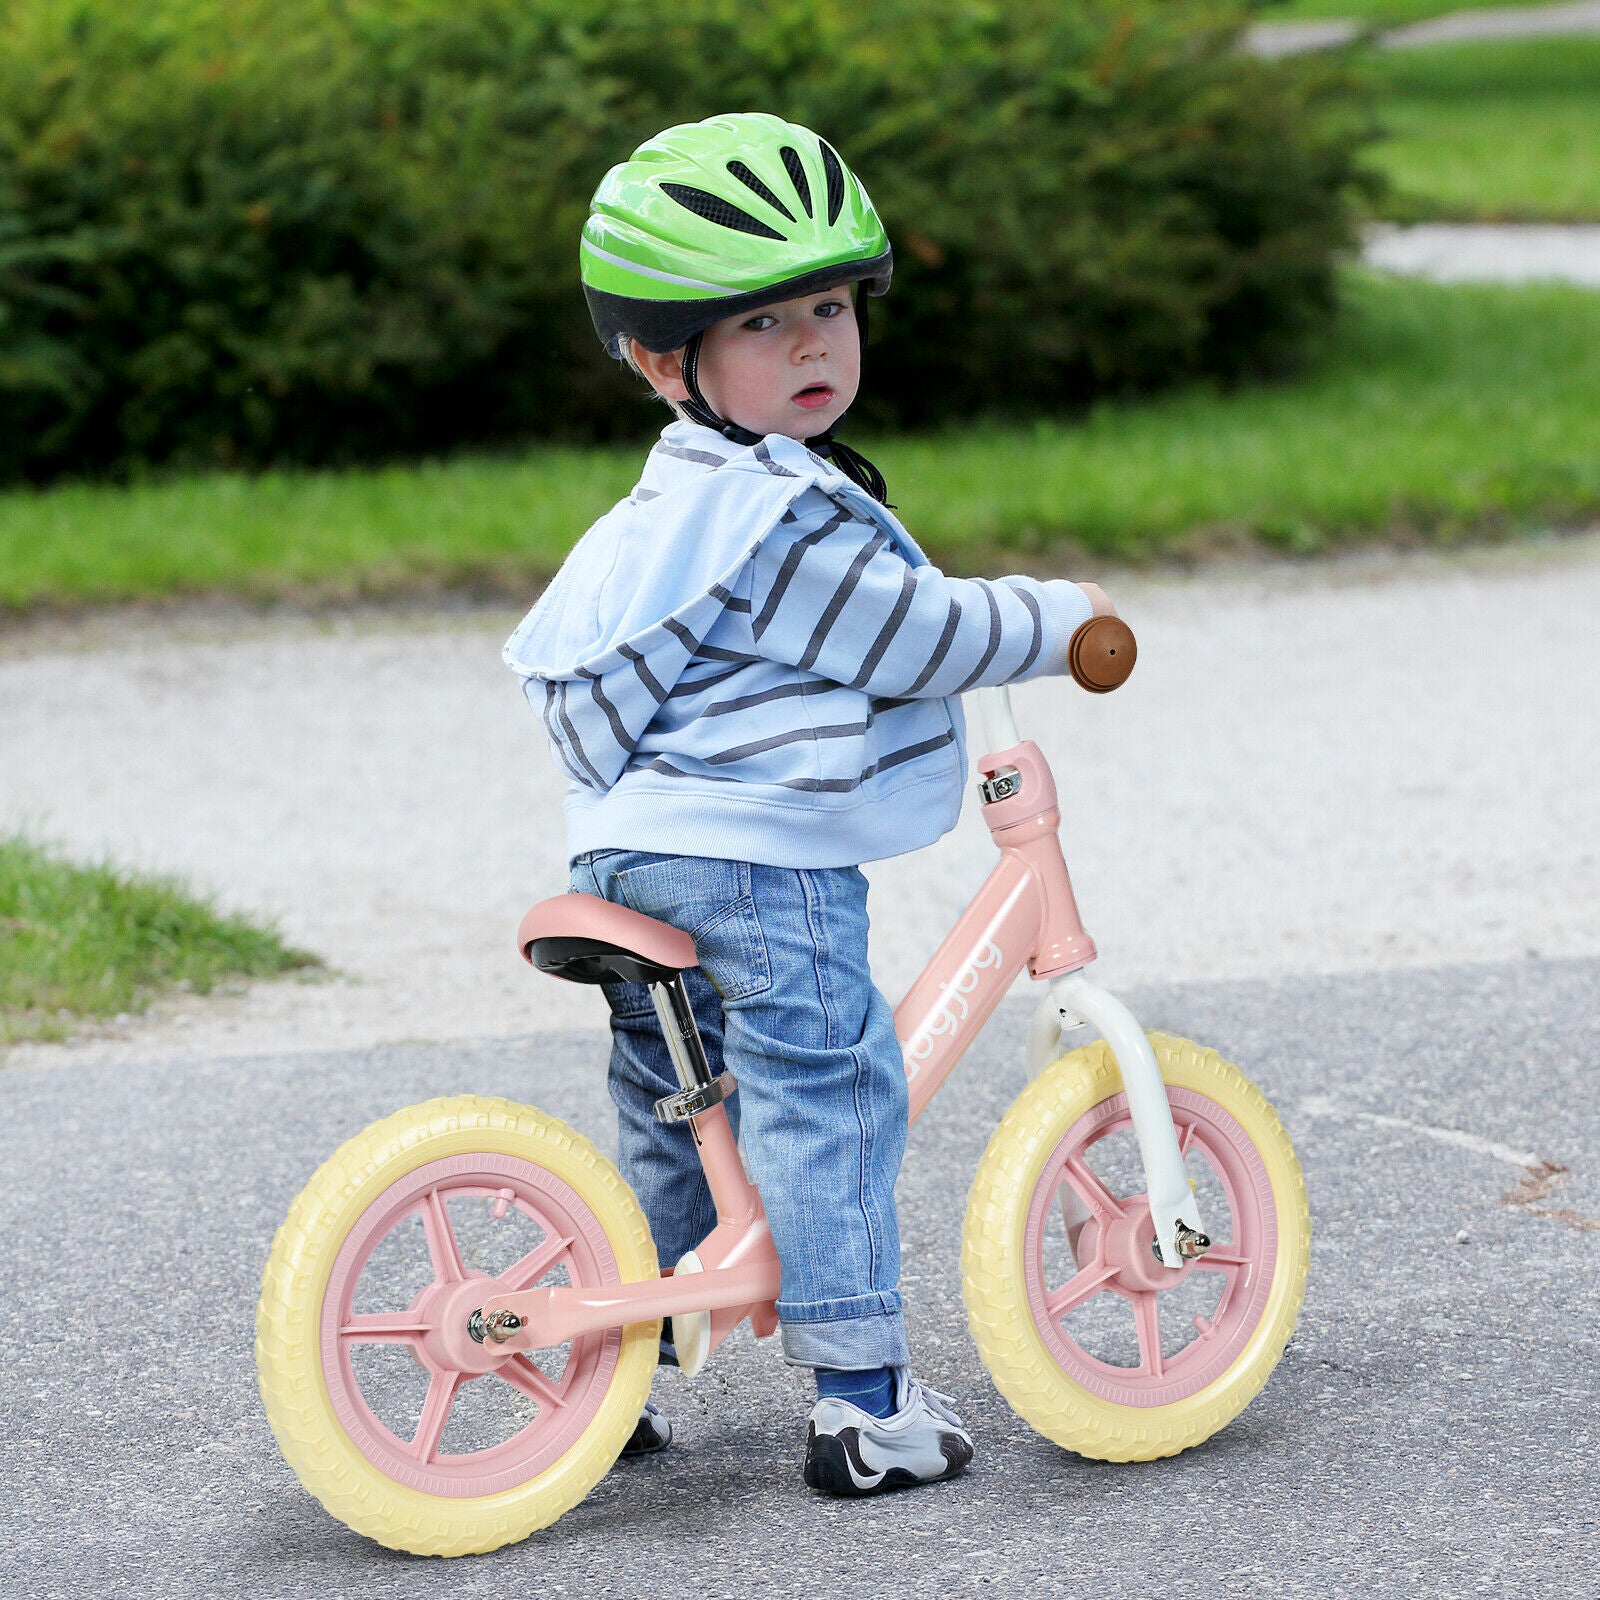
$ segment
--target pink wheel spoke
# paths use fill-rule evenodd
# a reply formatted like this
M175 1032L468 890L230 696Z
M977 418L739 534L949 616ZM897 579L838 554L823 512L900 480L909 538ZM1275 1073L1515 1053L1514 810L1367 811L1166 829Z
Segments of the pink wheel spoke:
M466 1274L444 1200L436 1187L429 1190L424 1197L421 1209L429 1253L437 1279L449 1283L464 1281Z
M574 1241L570 1238L552 1234L496 1278L496 1284L504 1292L515 1292L535 1284L566 1252Z
M467 1377L459 1372L438 1372L432 1377L410 1453L425 1465L433 1460L446 1425L455 1396Z
M1063 1175L1080 1198L1104 1228L1124 1215L1122 1207L1101 1181L1088 1167L1080 1156L1074 1156L1066 1162Z
M1089 1299L1117 1274L1117 1267L1103 1261L1079 1270L1066 1284L1046 1301L1046 1313L1053 1320L1058 1320L1068 1312Z
M1057 1131L1031 1182L1015 1262L1026 1289L1030 1328L1048 1361L1081 1390L1120 1407L1162 1409L1208 1392L1224 1375L1277 1359L1258 1342L1272 1317L1281 1335L1286 1312L1268 1293L1283 1262L1274 1258L1274 1237L1285 1224L1273 1154L1233 1112L1245 1089L1227 1067L1215 1095L1169 1083L1167 1092L1176 1147L1207 1216L1207 1248L1177 1271L1165 1271L1153 1250L1151 1201L1141 1188L1130 1145L1137 1144L1125 1093L1094 1103ZM1174 1296L1192 1267L1207 1273ZM1076 1273L1063 1258L1062 1221ZM1301 1254L1292 1264L1303 1269L1304 1240L1294 1237Z
M1133 1304L1143 1371L1153 1377L1160 1378L1163 1374L1158 1306L1158 1290L1144 1290L1133 1295Z
M520 1392L536 1401L541 1408L560 1408L566 1404L566 1398L534 1364L520 1355L516 1355L493 1370L495 1374Z
M594 1210L601 1191L580 1174L567 1183L540 1152L567 1150L569 1134L523 1126L517 1155L486 1147L497 1142L483 1122L482 1103L462 1100L413 1109L407 1140L373 1147L387 1163L397 1147L407 1156L373 1172L386 1186L372 1183L333 1258L309 1329L327 1398L350 1445L377 1475L446 1507L513 1495L572 1457L576 1492L586 1488L598 1465L576 1461L589 1429L609 1419L630 1366L620 1360L619 1337L597 1332L533 1354L473 1339L474 1317L496 1295L541 1297L537 1284L569 1279L576 1290L603 1293L644 1275L648 1241L612 1230L608 1212ZM411 1157L423 1134L445 1152L417 1167Z
M428 1325L418 1320L414 1312L404 1312L353 1316L339 1328L339 1338L355 1343L382 1342L418 1343L428 1331Z
M1212 1314L1213 1318L1220 1319L1232 1304L1236 1295L1250 1284L1253 1272L1253 1263L1247 1258L1227 1250L1220 1251L1215 1249L1196 1259L1195 1266L1225 1274L1225 1281L1222 1292Z

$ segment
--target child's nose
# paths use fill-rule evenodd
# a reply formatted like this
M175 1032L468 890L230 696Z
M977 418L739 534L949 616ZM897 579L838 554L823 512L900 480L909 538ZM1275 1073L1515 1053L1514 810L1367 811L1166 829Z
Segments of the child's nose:
M798 333L792 351L792 359L797 363L810 359L826 358L829 348L826 329L819 325L809 327L802 327Z

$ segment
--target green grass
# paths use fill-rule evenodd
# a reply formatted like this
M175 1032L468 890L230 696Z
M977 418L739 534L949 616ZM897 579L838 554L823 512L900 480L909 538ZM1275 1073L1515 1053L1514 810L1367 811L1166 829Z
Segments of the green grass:
M1284 3L1268 5L1260 13L1261 20L1353 19L1384 27L1391 27L1464 10L1511 8L1550 4L1553 0L1284 0Z
M1498 221L1515 220L1600 221L1600 36L1456 45L1383 53L1371 64L1382 90L1380 117L1390 134L1368 157L1389 178L1394 189L1385 209L1396 216Z
M201 476L120 488L88 484L0 494L0 607L214 593L270 598L298 592L338 598L477 584L498 588L555 569L576 532L635 482L640 451L539 449L519 458L485 458L344 472Z
M980 570L1009 551L1059 565L1081 552L1136 562L1195 555L1221 542L1300 552L1377 539L1449 539L1600 517L1600 295L1568 287L1443 287L1355 272L1346 277L1346 306L1321 354L1300 379L1225 392L1193 387L1150 402L1100 405L1084 421L972 427L916 438L868 441L907 523L936 560L954 570ZM181 480L126 489L78 486L0 496L0 606L68 605L210 592L254 597L377 594L463 584L523 595L552 572L584 526L634 482L642 450L559 450L386 471Z
M141 1009L162 991L179 986L203 994L227 976L266 976L318 964L314 957L286 946L275 933L244 918L225 916L172 881L132 876L103 865L82 867L15 835L0 837L0 1048L27 1039L60 1039L82 1018L103 1018Z
M1298 382L1233 392L1188 391L1140 406L1102 406L1080 427L1043 423L1030 430L986 431L900 444L879 456L911 528L954 564L1063 541L1109 558L1153 560L1244 541L1295 554L1377 539L1438 542L1535 526L1572 524L1600 513L1600 295L1563 287L1441 287L1352 274L1347 309L1322 361Z

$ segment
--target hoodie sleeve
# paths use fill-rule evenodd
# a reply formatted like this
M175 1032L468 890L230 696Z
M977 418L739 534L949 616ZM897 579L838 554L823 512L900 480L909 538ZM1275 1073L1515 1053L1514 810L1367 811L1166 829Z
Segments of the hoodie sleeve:
M873 694L899 698L935 698L1066 670L1067 647L1076 628L1092 614L1089 599L1075 583L1015 576L992 579L949 578L933 565L912 566L898 551L891 533L855 513L848 503L814 487L803 494L752 556L751 629L760 655Z

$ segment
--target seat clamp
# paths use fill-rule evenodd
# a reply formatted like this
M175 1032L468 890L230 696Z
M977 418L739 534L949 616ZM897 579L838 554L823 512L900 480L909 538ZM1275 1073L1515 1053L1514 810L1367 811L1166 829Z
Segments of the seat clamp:
M660 1122L670 1124L685 1121L722 1102L736 1090L737 1084L731 1072L725 1071L705 1085L695 1085L655 1101L655 1114Z

